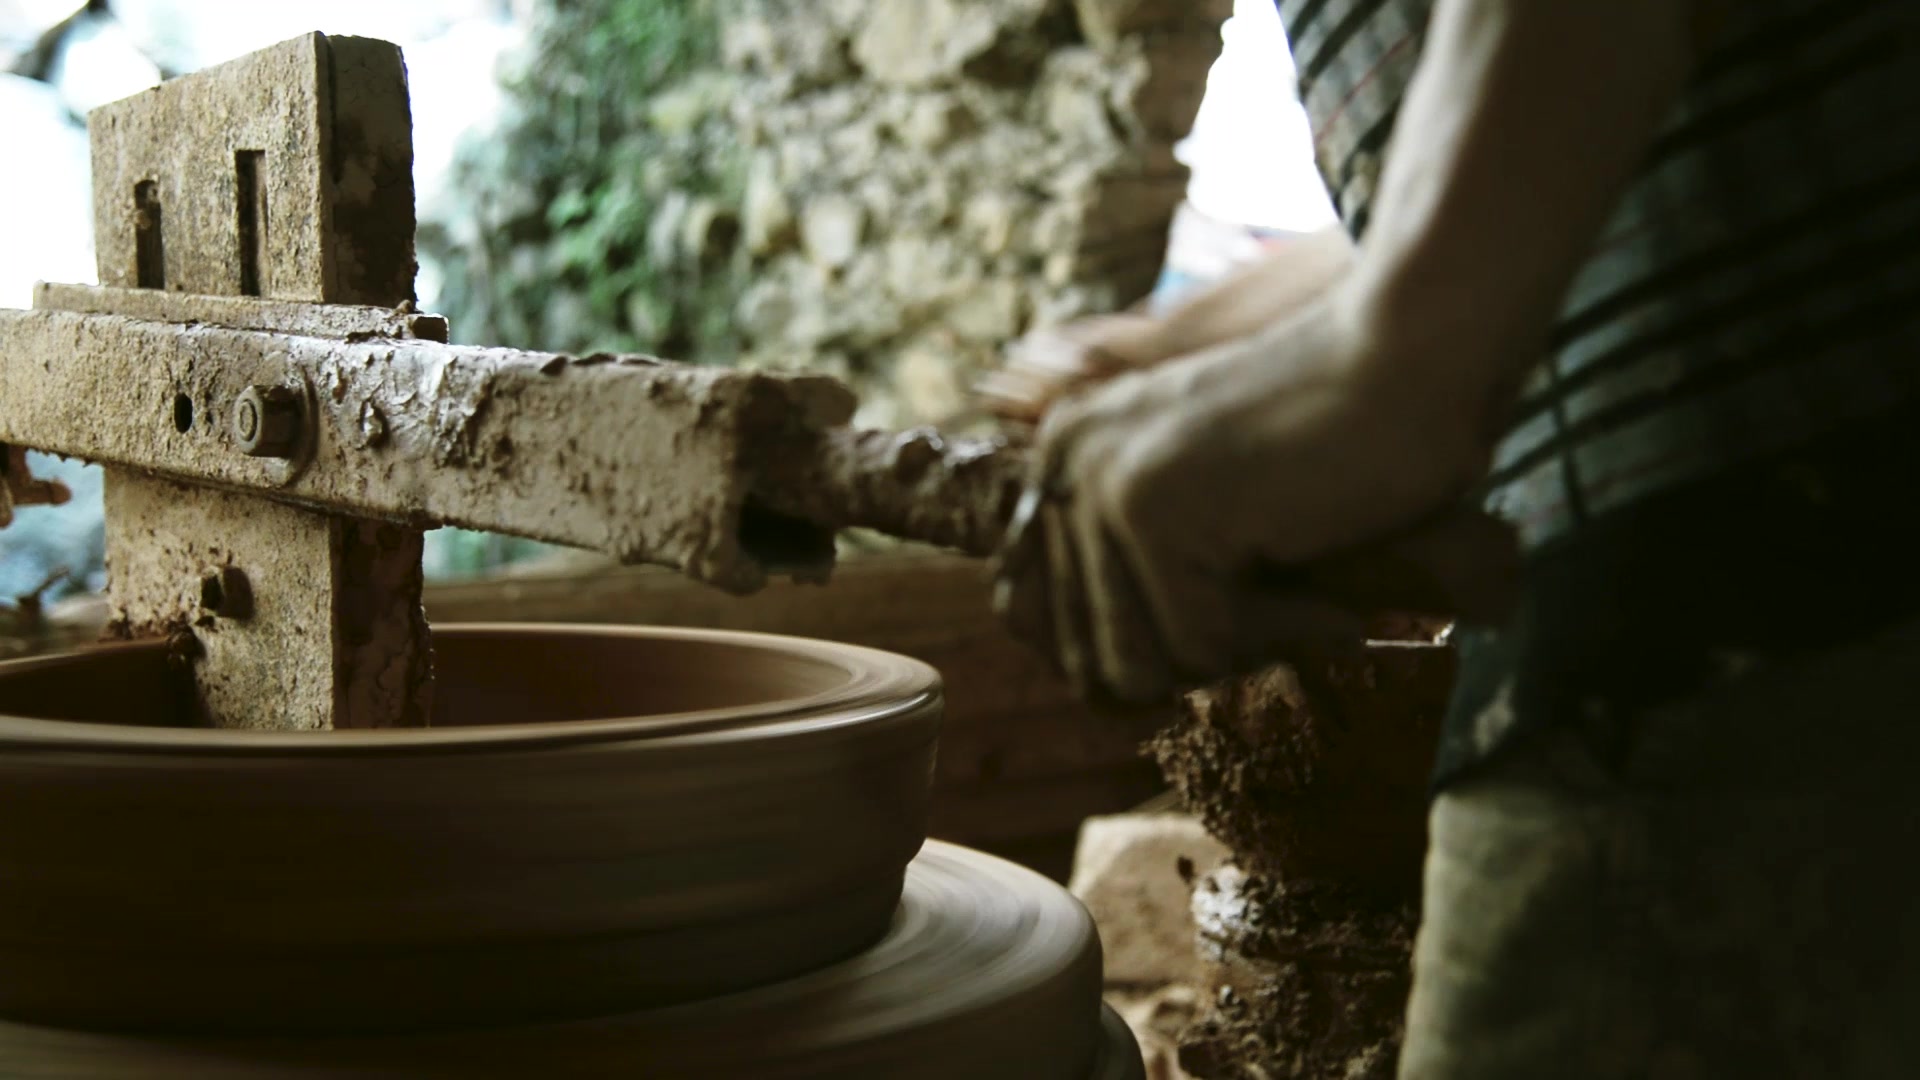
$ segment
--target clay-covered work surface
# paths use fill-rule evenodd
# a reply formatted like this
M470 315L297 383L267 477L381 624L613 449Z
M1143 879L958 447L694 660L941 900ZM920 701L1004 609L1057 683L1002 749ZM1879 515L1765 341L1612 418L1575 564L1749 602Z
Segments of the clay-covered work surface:
M603 1014L682 1001L779 979L854 955L887 932L904 867L922 843L941 700L938 675L920 662L855 647L744 634L667 630L476 627L440 631L434 643L443 680L434 728L353 732L235 732L182 727L191 692L162 644L124 646L0 666L0 867L0 1016L90 1029L255 1032L403 1030Z
M923 1080L1131 1080L1142 1075L1131 1037L1099 1005L1100 952L1091 919L1062 889L1031 872L965 849L930 842L910 868L898 911L881 941L851 959L781 982L689 1005L573 1023L423 1036L272 1041L199 1041L108 1037L0 1023L0 1073L17 1080L278 1080L282 1078L595 1077L700 1078L704 1080L892 1080L907 1077Z

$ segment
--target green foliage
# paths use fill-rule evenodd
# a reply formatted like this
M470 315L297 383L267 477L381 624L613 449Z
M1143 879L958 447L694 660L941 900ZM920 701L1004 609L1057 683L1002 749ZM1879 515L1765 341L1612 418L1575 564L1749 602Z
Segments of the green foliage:
M461 341L572 351L648 351L687 361L728 361L739 349L731 313L745 282L746 257L731 244L731 225L743 186L741 155L724 114L726 95L718 84L716 0L546 0L519 68L505 83L509 108L497 131L464 146L454 169L459 208L422 227L422 255L438 265L445 284L438 303ZM705 206L716 240L688 258L689 242L670 211L691 199Z
M669 204L699 197L724 208L738 207L746 172L724 113L726 97L710 85L718 70L717 0L544 0L517 69L503 79L507 107L495 131L463 144L455 164L451 205L420 223L421 256L441 273L442 291L436 302L459 341L573 352L646 351L685 361L727 362L739 351L731 315L745 282L746 256L727 245L705 258L656 257L656 221ZM428 574L434 578L472 576L537 555L548 548L512 538L448 529L428 536ZM663 116L663 100L682 103L672 116Z

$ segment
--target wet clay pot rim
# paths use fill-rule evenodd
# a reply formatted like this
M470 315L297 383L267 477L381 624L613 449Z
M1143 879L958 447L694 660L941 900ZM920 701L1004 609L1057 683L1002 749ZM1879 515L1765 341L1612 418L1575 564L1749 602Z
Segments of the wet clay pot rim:
M931 666L911 658L854 645L750 632L583 624L464 624L434 628L437 645L513 640L653 642L711 647L717 652L813 662L827 679L808 693L730 706L622 716L447 727L288 731L236 730L178 726L156 727L15 714L10 685L23 676L89 676L93 668L129 658L162 663L168 646L162 641L108 644L68 653L0 663L0 748L97 750L228 755L356 755L538 749L637 740L665 749L805 735L816 739L836 728L867 731L890 718L916 716L941 699L940 676Z

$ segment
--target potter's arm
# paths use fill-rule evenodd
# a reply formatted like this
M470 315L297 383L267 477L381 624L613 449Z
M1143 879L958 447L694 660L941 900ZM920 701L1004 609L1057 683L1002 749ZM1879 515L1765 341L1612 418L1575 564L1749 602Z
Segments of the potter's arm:
M1204 287L1156 322L1148 336L1149 352L1158 359L1171 359L1249 336L1297 312L1338 282L1352 266L1354 246L1343 227L1333 225L1281 246L1217 282Z
M1279 247L1220 280L1205 285L1162 316L1131 314L1097 316L1064 326L1040 329L1010 346L1007 366L988 374L976 389L987 405L1005 420L1037 422L1056 400L1085 384L1123 371L1155 365L1253 335L1303 309L1338 283L1352 266L1353 244L1343 229L1334 225Z
M1694 51L1692 4L1662 0L1440 0L1396 129L1373 218L1350 280L1350 293L1382 354L1410 358L1401 378L1479 415L1487 432L1498 430L1520 381L1535 363L1572 278L1683 85ZM1413 361L1445 356L1444 365Z

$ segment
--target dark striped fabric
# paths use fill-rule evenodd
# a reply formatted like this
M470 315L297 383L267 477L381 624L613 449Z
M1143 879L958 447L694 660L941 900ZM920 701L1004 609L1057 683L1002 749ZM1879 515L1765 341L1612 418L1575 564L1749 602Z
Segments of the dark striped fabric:
M1912 0L1744 0L1715 6L1714 42L1566 299L1550 348L1526 389L1487 486L1488 507L1515 523L1538 559L1600 568L1609 560L1580 549L1662 533L1660 521L1621 527L1701 485L1726 484L1865 425L1894 426L1920 402L1920 4ZM1415 67L1432 0L1279 0L1314 129L1318 163L1349 230L1363 238L1402 96ZM1478 694L1450 737L1442 772L1493 749L1529 716L1577 700L1586 712L1604 711L1605 693L1575 680L1558 693L1515 694L1532 667L1568 676L1581 665L1543 642L1604 652L1605 641L1563 631L1561 623L1595 616L1534 603L1532 631L1482 636L1480 670L1467 673ZM1661 596L1606 600L1621 619L1663 619ZM1673 581L1694 574L1719 572L1702 553L1675 552ZM1920 435L1869 440L1881 455L1920 456ZM1790 497L1769 512L1819 518L1824 496ZM1888 514L1911 516L1912 489L1881 490ZM1722 652L1731 630L1721 628L1685 647ZM1779 527L1823 536L1834 528L1795 520ZM1750 525L1763 545L1774 524L1757 510ZM1593 680L1628 678L1616 667ZM1656 564L1647 580L1666 581Z

